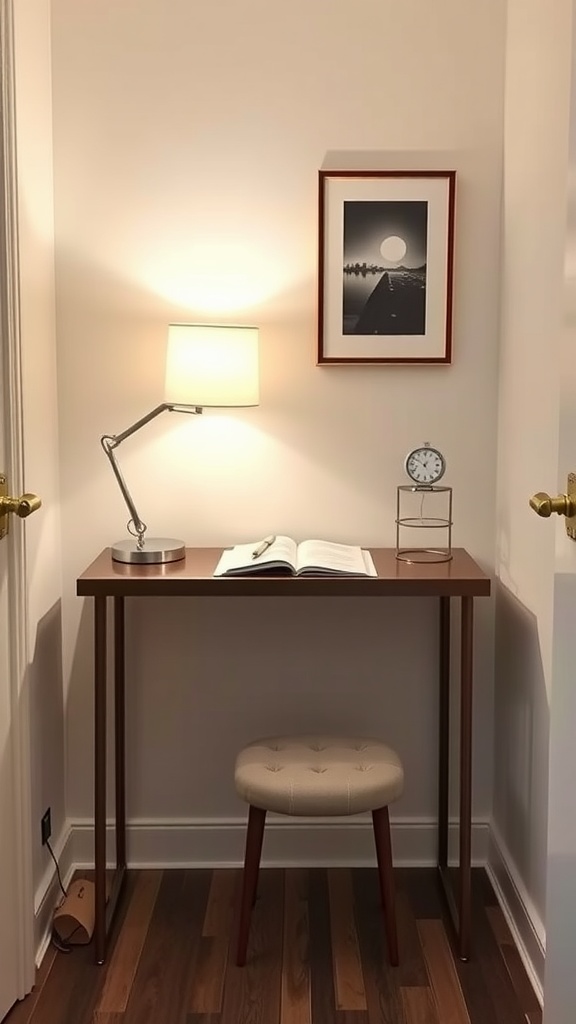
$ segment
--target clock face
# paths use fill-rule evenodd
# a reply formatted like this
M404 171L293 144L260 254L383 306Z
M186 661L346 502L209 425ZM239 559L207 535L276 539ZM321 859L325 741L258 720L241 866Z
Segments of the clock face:
M445 471L446 465L444 456L436 449L426 445L415 449L408 454L405 461L405 469L411 480L420 485L433 485L441 479Z

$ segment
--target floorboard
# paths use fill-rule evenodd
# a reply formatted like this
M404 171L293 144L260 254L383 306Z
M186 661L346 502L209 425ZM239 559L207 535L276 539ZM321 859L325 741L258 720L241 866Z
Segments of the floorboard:
M105 966L94 965L93 944L63 954L50 947L38 972L35 990L11 1011L3 1024L527 1024L542 1024L541 1009L485 871L473 870L473 948L471 960L463 964L455 955L453 935L435 869L398 869L395 873L400 966L390 967L376 869L262 869L252 917L246 967L238 969L234 960L240 875L237 870L200 870L130 871Z

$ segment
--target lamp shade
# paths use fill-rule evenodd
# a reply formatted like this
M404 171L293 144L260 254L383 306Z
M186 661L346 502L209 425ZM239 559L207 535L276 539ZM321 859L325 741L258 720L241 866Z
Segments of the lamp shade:
M232 407L259 405L258 331L256 327L185 324L170 324L169 328L166 366L165 401L171 404L205 407Z

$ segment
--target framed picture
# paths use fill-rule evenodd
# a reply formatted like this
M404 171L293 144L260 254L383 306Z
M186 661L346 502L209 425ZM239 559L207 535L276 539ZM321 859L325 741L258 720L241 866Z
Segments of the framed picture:
M452 348L451 337L455 191L456 171L319 171L319 312L318 364L429 363L451 363Z

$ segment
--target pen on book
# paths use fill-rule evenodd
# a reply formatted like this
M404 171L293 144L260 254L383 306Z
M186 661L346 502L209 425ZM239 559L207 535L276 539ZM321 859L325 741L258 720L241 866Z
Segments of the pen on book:
M253 559L259 557L273 544L276 538L273 534L263 540L259 546L253 551L252 556Z

